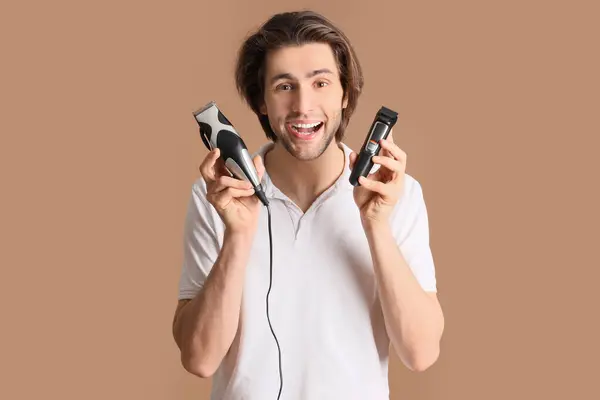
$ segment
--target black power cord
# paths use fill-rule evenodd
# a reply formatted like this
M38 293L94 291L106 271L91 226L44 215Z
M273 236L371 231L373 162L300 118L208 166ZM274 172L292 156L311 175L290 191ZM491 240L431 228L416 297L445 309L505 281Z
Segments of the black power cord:
M267 317L271 331L277 345L279 357L279 366L280 386L278 395L276 399L279 399L281 395L283 384L281 353L279 342L272 327L269 314L269 297L271 290L272 285L273 267L273 250L272 241L271 218L271 209L269 204L267 204L268 218L269 243L270 251L270 270L269 287L266 298L266 309Z

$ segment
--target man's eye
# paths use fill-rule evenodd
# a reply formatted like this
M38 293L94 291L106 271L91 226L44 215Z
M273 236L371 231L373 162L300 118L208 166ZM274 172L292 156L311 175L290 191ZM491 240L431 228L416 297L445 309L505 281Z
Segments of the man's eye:
M289 84L283 84L279 85L278 89L281 90L289 90L291 89L291 85Z
M328 85L328 83L326 82L320 81L322 82L318 82L317 85L317 86L322 87L324 87Z

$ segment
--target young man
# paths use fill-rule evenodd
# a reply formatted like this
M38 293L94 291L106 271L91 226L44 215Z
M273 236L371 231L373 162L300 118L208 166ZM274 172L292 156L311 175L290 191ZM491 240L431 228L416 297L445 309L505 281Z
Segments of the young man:
M357 154L341 141L363 85L360 65L345 34L320 15L307 11L275 15L242 45L235 75L238 89L257 116L269 140L253 158L272 210L272 281L267 209L259 201L248 183L228 177L217 149L209 153L200 167L202 177L194 183L185 226L184 259L173 329L184 369L203 378L213 376L213 399L343 399L389 399L387 372L390 343L408 369L422 372L436 361L445 320L436 296L435 270L429 242L427 213L420 184L405 172L407 155L391 140L381 142L382 153L373 160L380 168L354 188L348 178ZM282 393L280 389L279 347L281 351ZM270 287L268 320L265 302Z

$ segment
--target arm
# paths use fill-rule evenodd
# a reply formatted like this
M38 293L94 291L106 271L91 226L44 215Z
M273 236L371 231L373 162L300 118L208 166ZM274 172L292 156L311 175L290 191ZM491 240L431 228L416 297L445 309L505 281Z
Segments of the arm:
M424 291L406 262L388 224L367 226L365 231L370 248L386 327L392 343L399 357L408 368L414 371L424 371L436 361L440 351L439 345L444 327L444 317L435 292L428 292Z
M354 197L361 213L361 219L371 254L377 287L387 332L398 356L407 367L414 371L423 371L433 364L439 356L441 338L444 328L444 318L436 293L435 269L430 247L427 209L420 184L405 173L407 156L394 142L391 133L389 139L381 140L382 152L371 160L381 168L367 177L359 177L360 186L354 188ZM353 153L350 160L352 166L358 156Z
M181 361L186 370L201 377L210 377L217 368L230 347L237 331L246 266L250 252L251 244L251 236L230 234L225 232L223 246L218 258L207 278L201 291L191 300L181 300L178 305L173 322L173 334L176 342L181 352Z
M193 187L184 226L184 247L182 268L179 285L179 300L173 321L173 336L180 350L182 364L187 371L201 377L209 377L215 372L233 343L238 328L246 268L251 252L252 244L262 207L250 183L230 176L217 148L206 156L200 167L201 177ZM265 169L259 155L252 159L261 180Z

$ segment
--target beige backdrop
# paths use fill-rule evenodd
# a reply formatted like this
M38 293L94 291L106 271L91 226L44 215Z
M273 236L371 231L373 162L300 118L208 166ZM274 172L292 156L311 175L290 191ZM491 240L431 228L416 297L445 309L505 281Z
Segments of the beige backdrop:
M599 80L598 8L590 1L461 1L405 2L294 1L230 2L121 0L6 2L0 7L1 75L1 270L0 399L207 399L211 383L184 373L170 332L181 259L182 223L191 186L205 152L191 111L215 99L254 150L265 140L256 119L235 94L232 76L235 53L244 36L273 12L310 6L335 20L352 39L365 70L366 88L348 132L347 144L359 146L377 109L383 104L400 112L395 139L408 154L408 172L422 182L430 214L431 237L437 268L440 297L447 318L439 362L424 374L409 373L394 357L390 371L392 399L598 399L598 346L598 190Z

